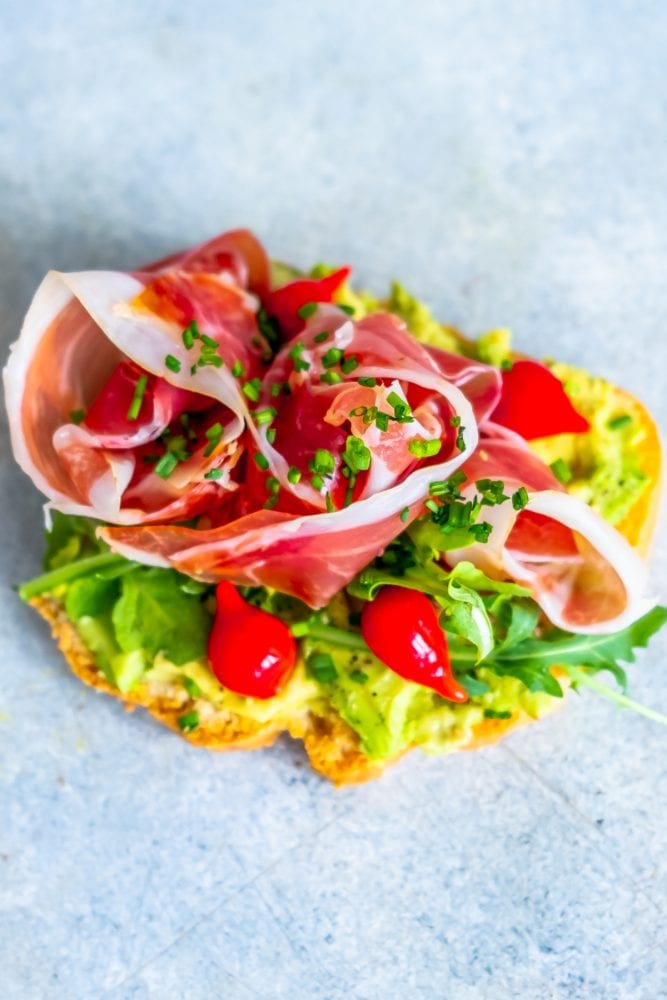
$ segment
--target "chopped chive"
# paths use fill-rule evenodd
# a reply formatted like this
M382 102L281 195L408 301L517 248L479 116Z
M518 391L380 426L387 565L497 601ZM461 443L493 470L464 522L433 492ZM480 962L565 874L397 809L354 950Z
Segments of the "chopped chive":
M361 385L367 387L374 387L378 384L376 378L372 377L359 377L357 381Z
M424 504L425 507L433 513L439 513L441 509L440 505L436 501L432 499L427 499Z
M295 372L310 370L310 363L301 356L305 350L305 346L302 342L298 342L292 347L288 353L289 358L292 360Z
M331 513L335 511L335 507L333 501L329 492L325 493L325 500L327 512Z
M338 672L335 666L333 659L329 653L323 652L313 652L308 657L306 663L306 673L312 678L322 683L329 683L336 679Z
M512 717L512 712L508 710L499 711L487 708L488 709L484 709L484 717L490 719L508 719Z
M322 357L322 363L325 368L331 368L339 364L342 360L344 356L344 350L333 347L328 349Z
M244 383L242 389L247 398L254 402L258 402L260 397L262 385L260 378L255 378Z
M359 684L363 684L367 682L370 676L363 671L356 669L350 672L349 676L352 681Z
M274 509L277 505L279 499L277 494L272 494L274 495L270 496L264 504L263 507L268 510Z
M459 427L456 439L456 446L459 451L464 451L466 446L464 437L465 427L461 425Z
M259 410L255 410L253 414L255 420L258 425L265 425L271 423L273 419L277 416L277 410L272 407L268 407Z
M200 334L200 338L204 346L212 350L217 350L219 345L217 341L211 337L205 334Z
M292 391L290 385L288 381L284 381L282 384L282 388L283 392L286 396L290 396Z
M550 468L557 480L564 485L570 482L573 478L573 474L568 464L561 458L560 458L550 464Z
M306 320L312 316L316 311L318 307L318 302L309 302L304 305L297 310L297 315L302 319Z
M390 415L382 411L378 411L375 417L375 422L377 427L383 432L388 430Z
M492 525L487 522L481 522L479 523L475 523L468 525L468 532L474 537L477 542L485 543L487 542L492 530Z
M223 470L218 468L214 468L205 473L204 478L208 480L219 480L223 475Z
M190 711L178 717L177 721L178 725L182 732L190 732L194 730L198 727L200 719L198 711Z
M347 315L352 316L355 314L355 310L352 306L344 304L338 304L338 308L347 314Z
M352 355L344 360L341 364L341 369L345 374L349 374L356 369L359 365L357 358Z
M142 374L137 381L131 403L127 413L127 420L136 420L140 413L143 398L148 382L148 377Z
M209 457L213 452L222 438L223 430L221 423L215 423L205 431L205 435L209 442L204 452L204 457Z
M459 416L453 416L450 420L450 424L453 428L457 428L460 427L461 423L461 417Z
M273 383L271 387L270 393L272 397L276 397L280 395L283 387L283 383Z
M236 360L233 365L231 369L232 375L236 378L240 378L244 376L245 370L243 365L240 360Z
M292 635L296 638L301 638L305 636L309 633L309 627L308 622L304 621L300 621L302 622L297 622L291 625L291 629Z
M85 411L82 409L76 409L71 411L69 415L71 422L78 425L82 423L85 418Z
M301 477L301 473L299 469L295 466L291 466L288 471L287 476L288 481L294 485L300 481Z
M200 687L193 679L186 675L184 675L181 679L182 684L189 696L194 699L203 695Z
M276 477L272 475L266 478L265 485L267 490L272 494L278 494L280 487L280 482Z
M352 473L356 473L368 470L371 463L371 452L361 439L353 435L349 435L346 440L345 449L343 455L345 463Z
M509 359L503 359L500 364L501 371L507 372L511 371L513 367L513 362Z
M173 453L169 452L161 457L154 470L155 472L160 478L167 479L175 469L178 463L178 458Z
M407 521L409 517L410 511L409 507L404 507L400 514L400 519L403 523L407 522Z
M324 479L320 474L316 474L311 477L311 483L314 489L318 491L322 489L324 485Z
M408 423L414 421L409 404L396 393L393 390L387 397L387 401L392 407L394 411L393 419L401 423Z
M258 452L254 454L253 459L258 468L265 471L269 468L270 464L264 455Z
M619 430L631 424L633 421L632 417L628 414L623 414L608 421L607 424L608 429L613 430Z
M529 496L526 488L522 486L516 492L512 494L512 505L515 510L519 511L526 507L529 501Z
M320 381L330 385L334 385L339 384L342 380L342 376L338 373L332 370L329 370L320 376Z
M314 472L323 475L329 476L334 473L335 461L333 454L326 449L316 449L316 453L309 463L309 469Z
M443 444L439 439L425 441L414 439L408 442L408 449L410 453L420 458L431 457L439 453Z
M190 350L194 345L195 336L190 326L182 330L182 340L184 345L186 349Z
M190 366L190 374L194 376L197 373L198 367L196 363Z
M319 344L325 342L329 338L330 334L328 331L322 331L314 336L314 342Z
M181 362L174 355L168 354L164 359L166 367L173 372L178 373L181 369Z
M276 433L277 433L275 428L269 428L266 433L266 438L269 444L273 445L275 441L276 437Z

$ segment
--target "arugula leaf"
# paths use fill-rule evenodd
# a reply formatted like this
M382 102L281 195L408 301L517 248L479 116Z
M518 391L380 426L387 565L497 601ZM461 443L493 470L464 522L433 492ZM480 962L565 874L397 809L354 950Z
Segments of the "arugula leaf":
M510 648L501 646L490 660L485 661L484 666L501 676L515 676L532 691L543 691L556 697L562 696L562 688L551 672L552 668L559 667L566 671L575 683L584 683L581 679L605 670L612 674L623 691L627 688L626 674L620 663L634 663L636 649L647 645L649 640L667 621L667 608L657 606L625 629L615 633L603 635L574 635L556 629L538 638L534 637L524 639ZM461 663L461 651L458 656Z
M73 621L77 621L84 616L96 616L110 612L120 593L120 587L117 579L108 579L95 575L79 577L71 583L67 589L65 600L65 606L68 617Z
M484 659L494 648L494 636L492 624L482 598L478 592L462 583L451 574L448 583L448 600L439 597L439 603L445 607L441 620L444 627L473 643L477 649L479 661Z
M140 649L153 656L161 652L174 664L179 665L204 656L211 627L211 618L198 597L184 591L179 574L171 570L141 568L121 576L121 595L113 608L112 619L119 645L124 652Z

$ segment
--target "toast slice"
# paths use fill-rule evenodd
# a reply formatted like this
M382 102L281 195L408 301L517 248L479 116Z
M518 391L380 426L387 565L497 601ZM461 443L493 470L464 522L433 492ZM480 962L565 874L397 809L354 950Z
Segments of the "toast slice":
M317 714L309 710L290 717L276 719L262 723L229 711L218 710L205 700L191 697L181 686L148 679L138 683L130 692L121 692L107 681L59 600L46 594L29 602L48 623L64 656L75 675L91 687L120 699L129 712L139 706L194 745L214 750L251 749L271 745L282 731L302 741L314 769L338 786L362 782L378 777L396 758L370 759L360 748L359 738L332 706ZM661 475L661 444L654 421L641 403L621 389L614 389L614 399L620 410L630 415L639 431L637 449L639 464L647 479L646 487L616 527L643 556L647 554L655 524L659 503ZM471 750L496 742L516 727L535 720L521 709L509 719L485 718L473 727L463 740L452 743L451 750ZM183 713L195 708L201 721L195 730L183 733L178 721ZM547 712L557 709L560 700L553 698Z

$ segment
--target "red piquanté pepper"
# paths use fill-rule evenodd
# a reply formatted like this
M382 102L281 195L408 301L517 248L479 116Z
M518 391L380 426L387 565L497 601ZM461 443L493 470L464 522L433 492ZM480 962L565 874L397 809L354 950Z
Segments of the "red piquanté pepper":
M343 267L320 279L299 279L269 294L265 302L267 313L275 318L284 332L290 337L301 331L305 325L305 320L298 314L300 309L310 303L331 303L334 295L345 281L351 272L351 267Z
M208 646L208 654L213 672L222 685L235 693L254 698L269 699L278 693L295 665L297 653L296 643L289 628L276 616L248 604L231 583L223 582L216 587L216 615Z
M542 364L529 360L515 361L510 369L502 373L502 394L499 402L491 417L492 421L512 430L528 440L564 433L583 433L590 430L590 424L573 406L559 379Z
M453 676L445 633L439 623L436 611L431 601L423 593L396 586L384 586L377 597L365 605L361 618L361 632L367 644L374 654L392 670L404 679L429 687L448 700L461 704L468 700L468 694Z

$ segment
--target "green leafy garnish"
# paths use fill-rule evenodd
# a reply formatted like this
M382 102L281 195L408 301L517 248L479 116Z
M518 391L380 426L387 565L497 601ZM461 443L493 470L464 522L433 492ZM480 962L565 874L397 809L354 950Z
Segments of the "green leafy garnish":
M211 617L197 596L186 593L180 585L178 574L168 570L141 568L123 576L121 580L121 595L113 608L112 619L119 645L123 651L142 649L152 656L162 652L173 664L180 665L204 656L211 625Z

